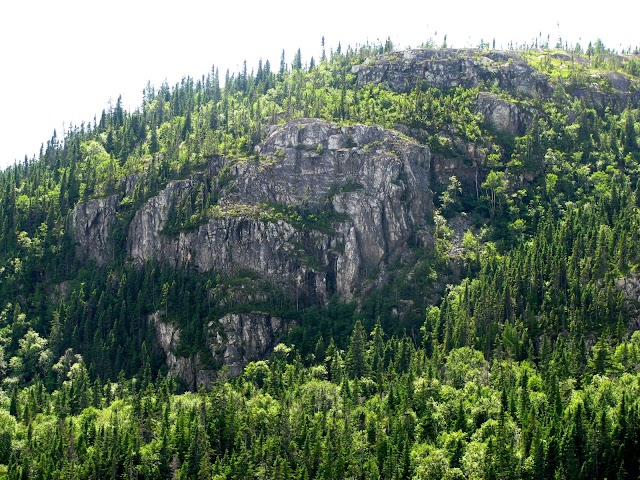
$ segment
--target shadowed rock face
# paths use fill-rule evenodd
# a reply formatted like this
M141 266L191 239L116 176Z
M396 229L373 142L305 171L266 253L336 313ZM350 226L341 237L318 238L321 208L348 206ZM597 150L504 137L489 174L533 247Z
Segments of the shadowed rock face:
M77 243L76 254L81 259L91 259L100 265L105 265L110 259L113 252L111 240L112 229L116 222L116 216L119 205L119 200L117 196L113 195L108 197L91 200L76 205L72 211L69 220L69 227Z
M280 318L257 312L249 313L227 314L215 322L210 322L208 326L207 344L210 350L212 363L218 367L225 366L224 374L240 375L249 362L264 358L270 354L277 343L277 337L285 331L285 322ZM219 375L219 368L214 369L204 365L200 356L184 357L177 356L174 352L180 341L181 330L174 325L163 321L161 312L156 312L148 318L155 328L158 343L166 355L166 361L170 375L181 378L190 389L196 389L202 385L211 384Z
M617 280L617 287L622 292L630 325L627 325L632 331L640 328L640 275L634 274L632 273Z

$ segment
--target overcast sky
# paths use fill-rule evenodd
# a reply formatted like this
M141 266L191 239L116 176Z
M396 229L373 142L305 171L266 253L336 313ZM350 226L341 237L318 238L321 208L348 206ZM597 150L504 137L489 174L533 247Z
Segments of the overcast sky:
M459 1L406 0L361 2L329 0L306 2L287 0L224 2L185 0L170 2L162 0L112 0L106 3L87 0L21 0L3 2L0 6L0 156L0 167L34 155L56 128L60 137L64 127L92 120L121 94L124 106L132 110L139 105L147 81L158 87L165 79L172 85L187 75L198 78L210 71L212 63L219 67L222 79L226 69L238 71L246 59L250 71L261 58L277 66L283 49L290 64L296 49L301 48L303 60L319 56L322 35L326 38L327 48L381 41L389 37L399 47L416 46L432 37L440 45L446 33L449 46L458 47L476 46L480 39L490 42L495 38L497 47L530 41L541 33L550 36L553 44L559 36L571 44L579 42L584 46L600 37L606 46L618 49L640 45L640 30L635 26L640 13L640 3L615 0L604 3L597 10L586 3L578 9L556 0L540 0L517 4L505 1Z

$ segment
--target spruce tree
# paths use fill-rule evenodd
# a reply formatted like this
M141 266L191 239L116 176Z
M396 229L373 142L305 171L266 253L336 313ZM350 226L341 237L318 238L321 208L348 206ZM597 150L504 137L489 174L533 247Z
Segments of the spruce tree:
M351 378L360 378L368 374L370 370L366 355L367 347L366 336L363 325L359 319L355 324L349 343L346 358L346 362L347 372Z

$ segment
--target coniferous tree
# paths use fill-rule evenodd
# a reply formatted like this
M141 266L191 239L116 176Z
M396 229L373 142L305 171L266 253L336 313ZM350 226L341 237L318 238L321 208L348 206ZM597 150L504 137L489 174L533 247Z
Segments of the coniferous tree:
M349 343L346 358L346 365L348 374L352 378L359 378L368 374L369 372L369 366L366 354L366 335L362 323L358 320L355 324Z

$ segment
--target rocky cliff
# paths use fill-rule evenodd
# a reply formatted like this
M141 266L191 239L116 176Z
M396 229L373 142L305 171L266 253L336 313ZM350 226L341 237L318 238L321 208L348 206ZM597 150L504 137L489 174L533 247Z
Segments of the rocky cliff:
M490 87L495 86L507 91L520 93L529 97L551 95L552 89L546 77L536 71L513 52L447 49L413 49L379 56L353 68L352 72L357 74L359 84L381 83L396 91L407 91L423 85L444 89L456 87L474 88L480 86Z
M240 268L252 270L280 282L312 302L322 302L335 293L345 300L353 299L356 291L372 273L379 272L402 253L425 225L432 207L429 183L430 153L428 148L396 133L379 128L361 125L342 127L319 120L301 119L276 129L257 147L258 159L241 160L223 159L209 169L209 174L171 182L156 196L147 201L135 214L128 230L127 249L129 257L139 264L153 258L177 266L190 262L202 271L214 270L231 274ZM217 183L218 202L207 222L194 229L167 235L166 228L172 204L197 189L205 181Z
M546 75L536 70L515 52L477 50L473 49L412 49L378 56L352 68L352 73L356 74L359 85L372 84L382 84L395 91L407 92L415 88L432 87L445 90L457 87L472 88L478 87L482 90L498 89L515 97L534 98L550 98L561 84L562 94L567 93L602 111L608 107L619 112L630 105L636 109L640 103L640 92L637 81L619 72L592 73L588 78L573 78L563 82L553 81ZM487 120L498 128L521 136L523 127L527 126L529 113L517 104L500 100L497 96L480 93L477 110L487 115ZM576 61L570 54L558 52L548 56L554 61L561 62L567 67Z
M271 127L253 158L213 158L207 168L184 179L171 181L135 211L129 224L119 229L125 232L124 244L128 260L140 266L151 259L175 267L191 265L203 272L212 271L231 278L240 271L251 271L277 285L298 305L322 304L335 294L345 301L362 298L358 295L383 281L388 266L428 234L428 221L433 209L430 185L431 155L429 148L399 133L374 126L341 126L316 119L299 119L278 127ZM208 327L211 334L207 340L214 365L226 365L231 373L239 373L248 360L259 358L269 352L277 336L285 327L279 319L257 315L230 314ZM105 266L113 253L113 232L124 195L93 200L76 206L69 220L70 228L76 238L78 254ZM180 358L173 353L181 332L168 320L166 324L156 316L152 319L171 372L182 377L190 386L211 380L215 371L198 357ZM209 198L198 214L199 221L186 227L177 219L183 206L206 190Z
M158 343L166 355L166 360L170 375L182 379L189 388L196 389L201 385L211 383L221 374L238 375L249 362L264 358L270 354L277 342L277 338L287 329L283 320L260 312L229 314L214 322L209 322L206 341L210 351L210 358L204 358L202 353L188 357L183 357L176 354L180 341L181 332L179 328L164 319L161 312L155 312L149 319L156 329ZM227 367L221 370L222 366Z
M112 237L112 230L117 220L116 216L120 202L116 194L108 197L90 200L86 202L77 204L71 213L69 223L71 231L77 242L76 254L81 260L92 259L100 265L105 265L109 260L113 252Z

